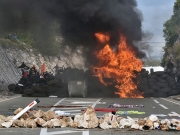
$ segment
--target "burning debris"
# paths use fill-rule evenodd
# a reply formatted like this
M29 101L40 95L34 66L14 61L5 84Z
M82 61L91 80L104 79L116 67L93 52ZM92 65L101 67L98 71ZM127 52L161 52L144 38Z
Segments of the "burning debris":
M72 117L68 116L61 116L57 115L52 111L43 112L42 110L38 110L28 111L25 113L20 117L12 122L12 124L8 127L15 127L19 128L23 127L28 128L38 128L42 127L51 128L56 127L56 128L60 127L83 128L88 129L93 128L112 129L126 129L145 130L167 130L165 131L172 130L176 130L180 131L180 120L174 119L170 120L166 119L162 120L159 120L157 116L153 115L143 119L142 118L138 119L134 119L128 116L126 117L128 118L124 118L119 115L115 115L110 112L105 114L100 118L97 117L94 109L90 106L80 115L76 115ZM7 126L1 123L10 122L11 120L14 116L9 116L7 117L0 115L0 127L2 128ZM23 110L22 108L19 108L13 112L16 114Z
M131 46L127 44L127 40L125 36L121 36L120 41L115 51L109 46L110 37L107 35L99 33L96 33L95 35L103 46L104 46L99 52L99 50L95 52L95 54L100 63L96 66L93 66L93 70L95 75L98 76L100 81L106 86L112 84L108 82L105 82L104 78L112 78L116 86L115 86L118 90L119 91L114 94L118 94L120 97L125 98L131 97L132 98L143 98L142 93L137 90L137 86L138 85L133 82L133 78L136 78L136 75L134 71L141 71L142 67L142 63L140 59L136 58L135 53Z

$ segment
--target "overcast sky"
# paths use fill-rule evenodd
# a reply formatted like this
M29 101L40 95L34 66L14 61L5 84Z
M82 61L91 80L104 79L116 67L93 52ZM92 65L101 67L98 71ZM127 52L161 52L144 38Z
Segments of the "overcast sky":
M144 31L148 31L152 33L153 33L153 38L149 41L152 42L166 42L164 41L163 32L163 26L164 22L166 22L170 18L173 13L173 9L174 3L176 0L137 0L138 8L142 12L143 16L143 21L142 23L143 27L142 27ZM152 56L154 55L158 55L159 56L163 50L162 47L166 44L164 43L150 43L153 49Z

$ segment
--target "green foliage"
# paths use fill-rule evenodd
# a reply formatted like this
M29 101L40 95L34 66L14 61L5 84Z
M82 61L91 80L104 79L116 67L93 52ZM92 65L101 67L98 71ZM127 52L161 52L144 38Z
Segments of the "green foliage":
M175 59L178 61L180 61L180 43L176 43L173 48L173 50L175 54Z
M161 61L161 66L165 66L165 65L167 61L166 62L166 57L169 55L168 50L169 48L173 47L174 44L179 36L180 22L180 0L177 0L174 4L174 12L170 19L165 22L163 28L164 26L163 33L164 31L164 36L166 43L166 44L164 48L164 55Z
M26 49L24 48L26 47L22 44L20 44L17 42L12 41L8 39L0 38L0 45L4 48L8 48L13 47L18 48L22 50Z
M24 43L31 46L33 45L35 41L34 42L33 36L29 33L18 32L17 35L19 40Z
M180 10L180 0L177 0L174 4L174 10L173 11L175 12L179 10Z

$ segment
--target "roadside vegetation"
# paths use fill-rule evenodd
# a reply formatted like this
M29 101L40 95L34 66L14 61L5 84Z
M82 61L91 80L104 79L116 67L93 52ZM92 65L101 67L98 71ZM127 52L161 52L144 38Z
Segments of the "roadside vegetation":
M167 62L172 61L172 57L174 62L175 63L179 63L180 59L180 41L178 42L176 42L180 34L180 0L176 0L176 2L174 4L173 10L173 14L170 19L165 22L164 24L164 28L163 33L164 31L164 36L166 43L163 49L164 51L164 55L161 61L161 65L164 67L165 66Z

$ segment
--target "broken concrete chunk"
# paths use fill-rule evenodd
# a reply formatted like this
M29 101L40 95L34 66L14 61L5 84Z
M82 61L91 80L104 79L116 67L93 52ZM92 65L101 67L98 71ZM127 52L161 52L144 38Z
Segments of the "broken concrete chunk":
M35 110L31 110L33 111L28 111L27 114L28 114L30 119L41 118L39 117L35 117L38 115L36 113L38 112Z
M150 115L149 118L150 120L154 122L157 121L158 121L158 117L154 115Z
M19 108L17 109L13 112L14 114L15 115L22 111L23 109L24 108Z
M137 131L140 127L140 125L136 123L137 124L132 124L131 127L131 129L136 129Z
M143 119L139 119L137 123L137 124L142 125L144 125L146 122L147 121Z
M54 118L55 116L55 112L50 110L44 113L43 114L42 118L46 121L48 121Z
M102 121L104 122L99 125L102 129L108 129L112 127L113 126L109 125L106 121Z
M41 126L47 122L43 119L41 118L37 118L33 121L35 121L37 125Z
M146 126L150 129L153 129L154 128L153 121L149 119L147 119L145 125Z
M118 128L119 126L119 125L117 121L113 121L111 124L112 128Z
M53 119L49 120L53 123L53 127L61 127L63 122L61 119Z
M24 125L24 121L20 120L14 120L12 124L13 127L23 127Z
M29 119L28 117L28 119L24 121L24 127L29 128L36 128L37 126L36 122L32 119Z
M51 128L53 128L53 124L54 125L52 121L48 121L42 125L42 127Z
M81 115L75 115L74 120L75 123L78 123L78 127L85 128L94 128L98 126L98 119L94 110L90 105Z
M14 116L9 116L5 118L4 121L6 122L11 121Z
M132 118L128 117L127 118L127 119L124 118L120 120L120 124L119 122L120 128L126 128L127 127L128 128L132 126L134 123L135 125L135 122Z
M78 126L78 122L73 122L70 126L74 128L77 128Z
M29 116L27 113L25 113L19 118L23 118L25 120L30 117Z
M36 118L40 118L44 116L46 114L41 110L36 111L38 112L32 112L31 115L32 115Z

